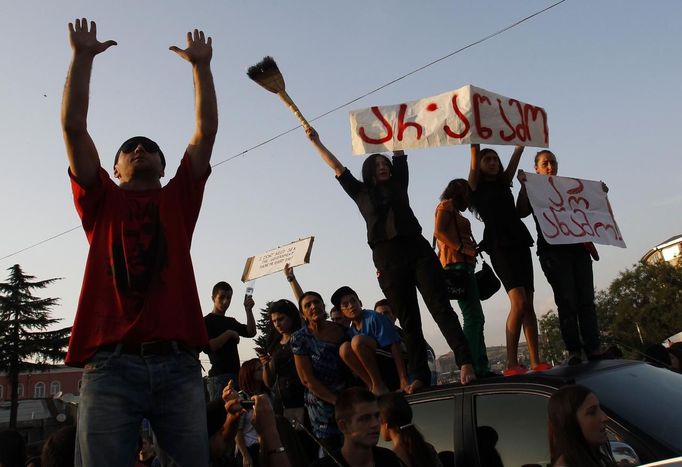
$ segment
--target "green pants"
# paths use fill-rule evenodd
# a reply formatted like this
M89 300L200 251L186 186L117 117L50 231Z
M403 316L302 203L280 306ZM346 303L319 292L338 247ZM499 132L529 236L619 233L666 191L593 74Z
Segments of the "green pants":
M467 294L466 298L462 300L458 300L459 307L462 313L463 321L463 332L468 342L473 361L474 372L478 376L482 376L490 371L490 367L487 355L483 331L485 321L474 272L476 266L465 263L457 263L448 266L448 268L463 270L468 272Z

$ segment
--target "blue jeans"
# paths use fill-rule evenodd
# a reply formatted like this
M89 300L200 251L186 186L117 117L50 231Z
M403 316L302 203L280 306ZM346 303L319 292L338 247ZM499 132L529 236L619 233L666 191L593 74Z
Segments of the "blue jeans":
M239 389L237 374L229 373L213 376L208 376L206 379L206 385L210 401L216 400L222 398L222 392L229 382L229 381L233 381L233 390L238 391Z
M170 355L146 357L115 352L99 351L86 363L83 374L79 407L75 465L79 467L121 467L134 466L140 425L143 418L148 418L159 442L159 448L168 454L180 467L207 466L209 461L205 400L198 354L177 350Z

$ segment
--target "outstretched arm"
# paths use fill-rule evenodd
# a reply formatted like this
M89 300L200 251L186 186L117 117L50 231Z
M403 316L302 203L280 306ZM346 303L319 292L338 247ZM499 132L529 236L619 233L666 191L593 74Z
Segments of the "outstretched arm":
M203 31L196 30L187 33L187 48L183 50L175 46L168 48L192 64L195 95L195 103L196 123L194 133L187 148L187 152L190 157L193 175L197 178L204 176L209 168L210 159L218 128L218 118L216 94L210 64L212 57L212 41L211 37L206 38Z
M476 191L478 182L480 175L480 144L472 144L471 149L470 170L468 179L469 185L472 191Z
M524 146L517 145L514 150L509 163L505 171L505 177L507 182L511 183L516 172L520 161L520 158L525 148Z
M106 50L117 43L113 40L99 42L96 37L96 23L92 20L89 31L86 17L68 24L69 34L69 39L73 52L72 60L69 69L64 90L61 115L63 134L71 173L82 186L87 187L94 185L97 181L100 162L96 148L87 130L87 117L89 102L89 91L93 60L96 55Z
M334 171L337 177L341 175L345 168L336 157L335 155L328 150L320 140L318 133L311 126L305 129L307 135L325 163Z

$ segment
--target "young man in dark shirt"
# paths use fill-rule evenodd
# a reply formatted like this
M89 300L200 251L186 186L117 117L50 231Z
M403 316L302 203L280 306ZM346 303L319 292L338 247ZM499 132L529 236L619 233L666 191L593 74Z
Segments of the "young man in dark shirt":
M339 428L344 434L344 443L342 448L313 463L312 467L363 467L368 466L397 467L401 466L399 459L391 450L376 446L380 433L380 425L379 410L376 397L367 389L356 387L344 390L338 397L335 407L335 417Z
M207 384L210 400L220 399L223 389L229 381L233 381L233 387L238 388L238 374L240 367L240 362L237 345L241 336L250 338L256 336L256 323L253 315L254 299L249 295L245 296L244 303L247 319L247 325L240 323L234 318L224 316L230 305L234 289L225 281L216 284L212 290L213 310L204 319L209 340L209 345L206 349L211 365L208 375Z

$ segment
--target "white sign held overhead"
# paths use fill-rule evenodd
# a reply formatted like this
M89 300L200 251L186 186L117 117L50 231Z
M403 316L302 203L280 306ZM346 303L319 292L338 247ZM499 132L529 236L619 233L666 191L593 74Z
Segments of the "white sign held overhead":
M607 195L602 186L602 182L563 177L526 173L525 185L532 208L544 237L549 244L568 244L588 242L625 247L622 235L615 220Z
M312 236L274 249L256 256L249 257L246 262L241 279L243 283L252 280L283 270L286 263L293 267L309 262L314 237Z
M354 111L350 111L350 122L353 154L357 155L377 152L476 143L499 145L519 145L539 147L549 147L549 133L546 113L543 108L500 95L472 85L466 85L456 90L415 101Z

